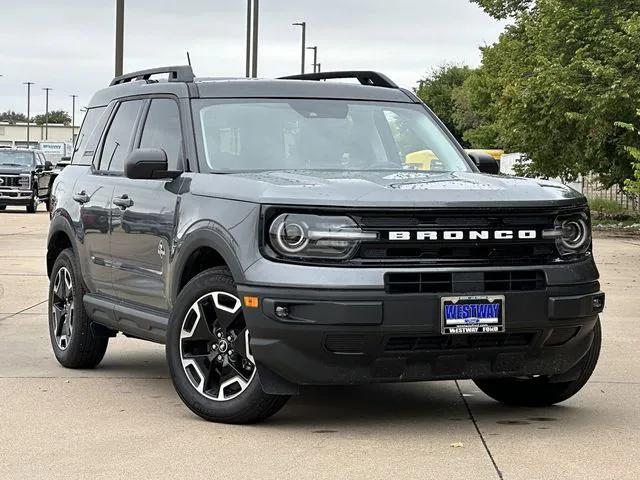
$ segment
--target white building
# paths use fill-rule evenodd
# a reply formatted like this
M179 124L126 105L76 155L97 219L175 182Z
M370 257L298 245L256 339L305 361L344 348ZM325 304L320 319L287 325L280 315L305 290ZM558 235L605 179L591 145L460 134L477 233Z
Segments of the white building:
M78 126L74 127L57 124L49 124L47 129L42 125L29 124L29 146L34 148L38 146L39 142L45 141L54 142L69 142L73 143L80 127ZM27 123L22 123L11 124L4 122L0 122L0 146L23 147L27 147Z

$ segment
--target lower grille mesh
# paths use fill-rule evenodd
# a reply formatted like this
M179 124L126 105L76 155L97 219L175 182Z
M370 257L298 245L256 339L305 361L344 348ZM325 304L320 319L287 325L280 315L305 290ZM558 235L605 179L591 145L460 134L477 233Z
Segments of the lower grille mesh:
M493 335L465 335L445 336L441 335L437 336L413 336L391 337L387 340L384 349L385 352L416 352L437 351L461 349L475 349L509 347L518 347L527 346L531 344L536 336L536 332L526 332L522 333L516 333Z
M453 273L447 272L386 273L385 278L385 291L391 294L414 293L450 293L474 291L479 292L507 292L541 290L545 288L545 277L543 271L498 271L494 272Z

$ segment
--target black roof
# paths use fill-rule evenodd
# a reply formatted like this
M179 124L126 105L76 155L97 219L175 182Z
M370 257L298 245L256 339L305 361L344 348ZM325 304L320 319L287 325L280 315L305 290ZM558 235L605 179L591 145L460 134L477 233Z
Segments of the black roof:
M135 72L115 78L111 86L97 92L90 102L89 107L103 106L115 99L146 94L170 94L184 98L310 98L341 99L414 103L419 101L412 93L398 87L384 75L374 72L328 72L320 74L299 75L280 79L214 78L193 78L191 68L187 66L157 68ZM337 78L356 78L364 84L358 84L318 81ZM152 80L151 76L161 73L169 73L169 80Z

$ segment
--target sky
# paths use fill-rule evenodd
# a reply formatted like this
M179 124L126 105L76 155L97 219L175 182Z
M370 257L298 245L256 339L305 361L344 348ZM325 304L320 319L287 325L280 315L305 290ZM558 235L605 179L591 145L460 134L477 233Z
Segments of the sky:
M290 26L292 22L307 21L307 46L318 45L322 70L377 70L386 74L401 86L411 88L430 70L445 63L478 65L481 58L479 47L496 41L504 26L467 0L261 0L258 76L269 77L300 73L300 27ZM71 112L71 94L77 94L77 123L82 118L78 110L88 103L94 92L108 85L114 73L115 0L29 0L11 3L11 8L3 8L0 43L0 112L9 109L26 113L26 81L32 81L31 115L45 112L45 87L52 88L49 101L50 110L63 109ZM246 0L125 0L124 71L186 63L186 51L189 51L196 76L245 76L245 52ZM311 51L306 59L311 63Z

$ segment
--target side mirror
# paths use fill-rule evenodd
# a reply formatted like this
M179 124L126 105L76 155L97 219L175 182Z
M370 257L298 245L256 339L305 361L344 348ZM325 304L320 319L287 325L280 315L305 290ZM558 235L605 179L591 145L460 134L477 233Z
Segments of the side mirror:
M44 165L44 170L49 171L53 169L53 165L51 161L47 160L45 160Z
M151 148L134 149L125 160L124 171L126 177L132 179L159 179L174 178L179 176L180 172L172 171L168 171L168 163L166 154L163 149Z
M468 154L480 171L480 172L490 174L499 174L500 170L499 163L490 155L486 153L482 152L469 152Z

